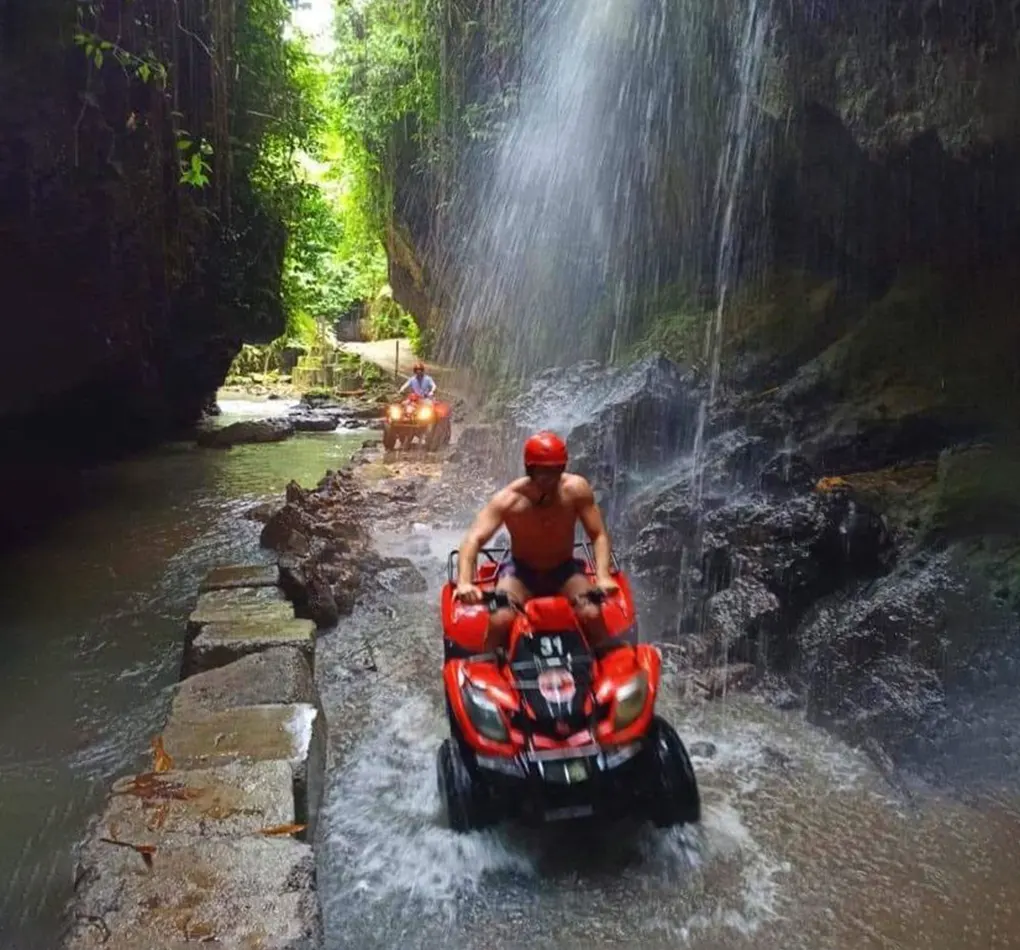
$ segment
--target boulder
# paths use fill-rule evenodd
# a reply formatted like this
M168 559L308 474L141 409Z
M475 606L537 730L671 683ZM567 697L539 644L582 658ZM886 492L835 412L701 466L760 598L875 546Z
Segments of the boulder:
M779 599L758 580L748 577L737 577L730 586L710 597L706 603L705 632L712 642L715 654L724 658L731 657L736 649L747 659L766 658L780 617L781 607Z
M624 368L607 368L588 361L547 371L536 377L520 396L507 404L512 419L526 431L549 427L567 440L573 460L572 469L594 477L600 462L630 469L663 464L693 445L702 394L690 373L662 356L651 356Z
M319 432L328 432L336 429L342 417L339 412L330 412L322 410L312 411L299 410L289 413L287 418L296 431Z
M217 448L227 448L238 444L255 443L266 443L282 441L294 435L294 426L286 419L274 418L272 419L240 421L221 428L213 428L202 431L197 438L197 444L202 447Z

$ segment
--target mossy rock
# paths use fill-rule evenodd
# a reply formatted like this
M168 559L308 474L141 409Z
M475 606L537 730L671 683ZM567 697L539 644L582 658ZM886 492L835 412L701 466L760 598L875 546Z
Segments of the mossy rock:
M1010 536L1020 534L1020 450L1013 446L980 445L969 449L943 452L939 460L936 492L928 523L929 535L955 539L991 534Z

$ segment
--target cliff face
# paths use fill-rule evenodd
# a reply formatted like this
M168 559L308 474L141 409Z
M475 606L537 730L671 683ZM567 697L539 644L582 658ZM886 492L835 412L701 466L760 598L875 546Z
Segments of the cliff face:
M3 0L0 11L0 246L0 283L6 316L6 361L0 379L0 422L8 452L23 454L105 452L161 436L174 427L194 420L220 383L242 339L267 341L283 329L277 294L284 235L280 225L261 210L243 181L230 179L227 170L228 145L215 131L234 89L222 80L209 48L216 48L215 21L201 3L177 6L157 0L131 3L108 0L87 23L75 18L76 5L62 0ZM183 186L175 131L214 142L212 183L202 187ZM118 47L136 58L120 62L116 48L86 58L81 32L119 39ZM155 75L139 76L142 61L165 65L173 83L165 89ZM34 432L59 424L61 439Z

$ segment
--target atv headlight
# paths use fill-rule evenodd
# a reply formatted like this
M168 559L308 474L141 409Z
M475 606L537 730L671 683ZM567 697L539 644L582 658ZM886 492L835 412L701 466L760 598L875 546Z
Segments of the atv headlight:
M462 690L468 715L474 725L482 735L493 741L500 742L506 742L509 737L506 725L497 705L482 691L466 683Z
M630 680L617 690L614 717L614 728L618 730L623 729L630 725L639 717L645 706L648 695L648 681L646 672L641 671Z
M397 421L401 418L402 412L401 408L398 406L390 406L388 412L389 418L394 421Z
M433 415L433 409L429 406L423 406L418 413L418 418L422 421L428 421L432 419Z

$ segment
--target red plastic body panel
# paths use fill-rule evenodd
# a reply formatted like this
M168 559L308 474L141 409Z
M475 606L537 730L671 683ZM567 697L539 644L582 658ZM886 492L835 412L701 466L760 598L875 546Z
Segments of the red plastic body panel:
M621 648L611 651L594 663L592 693L598 703L608 702L619 688L643 671L648 681L648 694L644 708L636 720L623 730L614 731L612 713L598 725L596 737L586 731L558 740L539 735L532 738L536 748L551 749L585 745L594 740L608 746L632 742L646 734L653 716L661 672L661 655L655 647L642 644L632 648ZM525 736L508 725L509 743L497 743L480 734L474 727L463 704L462 687L466 677L477 688L484 690L491 701L506 712L507 724L511 712L520 709L521 704L511 670L486 661L451 659L444 664L444 683L452 712L466 742L480 754L512 757L524 750ZM465 605L453 600L453 585L447 583L441 591L441 611L444 636L474 654L483 651L489 616L488 609L482 605ZM510 638L511 651L519 638L547 630L580 629L572 606L562 596L531 599L514 621ZM606 599L601 608L610 636L619 636L631 629L636 619L630 583L621 571L614 576L621 589ZM477 572L475 582L485 590L495 587L496 564L486 563Z

